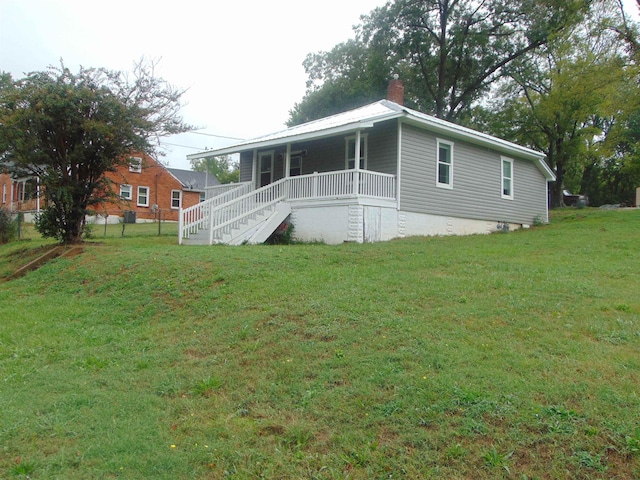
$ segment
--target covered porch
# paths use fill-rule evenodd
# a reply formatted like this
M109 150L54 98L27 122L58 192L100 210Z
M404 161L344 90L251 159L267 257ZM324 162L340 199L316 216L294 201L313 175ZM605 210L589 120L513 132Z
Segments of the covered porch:
M397 208L396 187L396 175L357 169L283 177L256 189L253 181L239 183L232 187L228 185L219 186L208 189L207 200L191 207L180 211L179 234L179 243L208 244L222 243L226 244L261 243L295 210L330 204L352 204L384 206L390 208Z

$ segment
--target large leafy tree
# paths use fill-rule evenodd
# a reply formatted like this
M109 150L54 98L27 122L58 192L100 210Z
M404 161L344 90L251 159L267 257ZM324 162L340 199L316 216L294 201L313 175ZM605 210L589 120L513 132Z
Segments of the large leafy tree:
M603 155L616 150L611 139L607 141L608 134L622 126L622 119L628 116L625 111L637 105L635 81L636 69L631 63L618 34L619 12L614 2L606 1L594 2L584 21L570 29L525 61L514 62L509 69L510 81L503 85L498 98L502 99L493 105L493 116L489 116L490 121L480 128L545 152L548 165L555 171L557 179L551 187L551 206L563 205L563 190L581 191L585 169L591 164L602 164Z
M101 69L82 68L75 74L62 64L43 71L30 73L21 79L14 80L7 74L2 74L0 86L0 161L17 174L38 176L48 203L36 224L43 235L55 238L65 243L77 243L82 241L85 215L91 207L103 201L111 193L105 174L125 162L132 151L144 151L151 154L158 154L157 139L165 135L183 132L190 128L179 115L180 99L184 91L177 89L154 75L154 64L143 60L136 64L132 74Z
M220 156L190 160L193 171L207 172L216 177L221 184L235 183L239 181L239 162L234 160L230 155L224 155Z
M505 68L549 42L555 36L579 20L591 0L394 0L362 17L362 24L357 28L356 40L336 46L332 51L309 55L304 63L309 78L307 95L292 111L290 124L324 115L323 106L328 105L335 110L374 96L380 97L391 74L396 72L405 81L406 104L444 119L455 121L489 91L494 82L505 74Z

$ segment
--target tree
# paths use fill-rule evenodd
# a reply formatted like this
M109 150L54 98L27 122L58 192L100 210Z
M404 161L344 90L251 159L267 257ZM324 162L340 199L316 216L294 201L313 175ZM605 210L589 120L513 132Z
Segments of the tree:
M155 154L158 150L157 138L186 131L191 128L179 118L180 99L184 91L176 89L164 80L154 76L154 63L143 60L135 65L132 76L121 72L81 67L76 75L61 63L60 67L50 67L45 71L29 73L24 79L14 80L6 73L1 76L0 87L0 161L14 172L38 176L48 205L37 220L37 227L44 236L56 238L65 244L82 242L85 216L90 208L106 199L111 191L104 174L127 162L128 155L135 150Z
M212 157L190 160L193 171L207 172L216 177L221 184L236 183L239 181L239 166L238 162L233 160L231 156L227 155Z
M624 117L623 110L636 103L630 96L623 102L621 92L627 91L637 72L629 63L614 27L620 21L610 1L593 2L590 13L581 24L569 30L525 61L514 62L509 71L511 80L501 87L500 101L493 105L494 117L481 129L545 152L548 165L555 171L557 180L551 187L551 206L563 206L563 190L580 191L586 165L601 162L608 132L617 117Z
M506 68L513 62L529 55L578 20L589 4L589 0L395 0L363 17L354 42L339 45L331 51L308 56L305 65L309 80L305 97L295 108L290 118L290 124L302 119L318 118L321 111L317 104L331 104L340 92L346 97L345 106L358 100L358 94L367 97L384 92L390 75L397 72L404 81L407 105L453 122L483 97L490 89L494 82L504 76ZM369 84L360 80L368 78L373 79Z

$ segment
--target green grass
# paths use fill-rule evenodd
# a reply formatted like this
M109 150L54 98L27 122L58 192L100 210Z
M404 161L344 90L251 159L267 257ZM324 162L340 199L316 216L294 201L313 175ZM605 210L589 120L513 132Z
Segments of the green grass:
M0 477L41 479L346 478L487 478L640 478L640 309L640 210L606 211L569 209L554 213L552 224L512 233L469 237L415 238L376 244L215 247L179 247L174 236L134 235L99 237L78 258L58 259L20 279L0 284ZM16 251L40 247L41 239L0 246L0 272L11 270L18 262Z

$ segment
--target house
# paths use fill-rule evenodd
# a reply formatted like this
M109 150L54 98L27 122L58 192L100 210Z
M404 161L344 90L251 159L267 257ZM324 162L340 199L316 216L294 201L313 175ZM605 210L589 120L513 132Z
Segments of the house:
M88 217L88 222L101 222L118 223L124 220L128 222L161 220L166 221L177 221L180 208L192 206L204 200L207 190L214 191L220 184L216 178L203 172L168 168L147 154L132 154L127 164L116 167L116 171L107 173L106 177L111 181L113 191L120 197L93 208L96 215ZM40 196L40 189L37 177L15 178L7 173L0 173L0 207L25 213L25 221L32 222L35 214L45 207L44 196Z
M91 220L103 222L106 214L107 221L112 222L137 222L152 221L160 219L164 221L177 221L180 209L190 207L205 200L206 189L220 185L216 178L203 172L168 168L148 154L136 153L129 158L128 164L118 166L115 172L110 172L105 175L112 183L112 188L120 197L116 200L107 202L96 209L97 215Z
M415 235L472 234L527 227L538 221L548 221L548 183L556 179L540 152L403 107L403 85L398 79L390 81L388 98L356 109L216 150L189 155L189 160L231 154L240 155L240 182L236 187L195 206L181 211L179 242L184 243L224 243L235 244L261 242L287 217L294 227L294 238L305 241L322 241L331 244L347 241L370 242Z
M21 212L25 213L25 221L33 221L33 214L37 214L45 205L39 194L40 188L38 179L34 177L15 177L7 172L0 172L0 208L4 208L12 212Z

